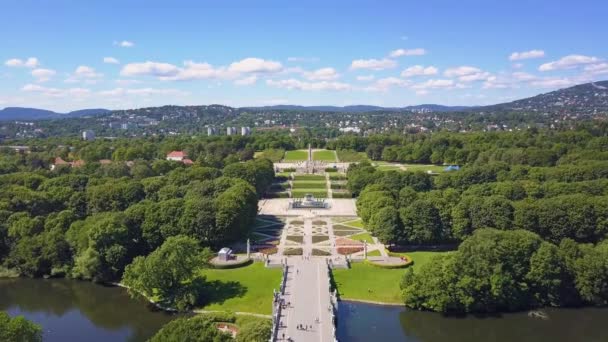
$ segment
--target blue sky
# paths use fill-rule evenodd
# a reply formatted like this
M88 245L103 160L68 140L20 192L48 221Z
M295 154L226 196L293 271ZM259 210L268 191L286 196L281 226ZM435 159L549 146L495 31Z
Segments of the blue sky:
M189 105L218 103L235 106L254 106L279 104L322 105L369 104L387 106L400 106L425 103L456 105L490 104L525 97L584 82L608 79L608 47L606 43L608 3L600 0L556 1L435 1L170 1L56 1L6 0L0 3L0 44L0 106L28 106L64 111L90 107L129 108L171 104Z

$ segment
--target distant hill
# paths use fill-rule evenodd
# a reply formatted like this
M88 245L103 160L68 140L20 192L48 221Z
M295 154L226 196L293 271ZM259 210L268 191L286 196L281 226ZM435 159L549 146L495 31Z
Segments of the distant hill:
M527 98L505 103L475 108L474 111L519 111L523 112L556 113L585 114L602 113L608 113L608 81L601 81L577 85L572 87L561 89Z
M33 120L54 119L65 118L71 118L87 116L92 116L110 112L110 110L104 109L86 109L74 111L67 113L59 113L52 111L34 108L12 107L8 107L0 110L0 121L22 120L26 121Z
M251 108L249 109L264 110L282 110L305 111L341 112L360 113L366 112L383 111L395 112L402 111L422 111L445 112L451 112L467 110L474 107L462 106L447 106L432 104L424 104L420 105L401 107L386 107L367 105L333 106L309 106L287 105L280 105L257 107L244 107L244 109Z

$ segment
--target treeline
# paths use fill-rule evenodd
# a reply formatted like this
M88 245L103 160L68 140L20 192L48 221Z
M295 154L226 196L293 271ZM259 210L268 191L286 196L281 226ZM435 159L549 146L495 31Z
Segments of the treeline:
M0 262L3 267L16 270L23 276L64 276L101 281L119 280L125 268L135 257L151 253L172 236L192 237L200 247L215 247L246 237L249 233L256 215L258 198L271 183L274 176L272 163L264 159L229 164L223 169L193 165L189 168L178 162L158 161L153 162L139 161L131 166L116 162L109 165L92 165L79 168L60 168L53 171L39 169L29 172L18 172L0 175Z
M601 178L589 181L567 182L530 180L495 182L497 178L516 178L522 175L519 169L500 168L502 175L496 178L497 168L471 167L458 172L436 176L420 173L380 171L363 163L349 169L349 188L354 192L362 188L357 204L358 212L367 227L385 243L399 245L429 245L455 243L464 240L479 228L524 229L537 233L544 239L557 243L567 237L579 242L598 242L608 235L608 179ZM568 169L569 180L602 177L602 173L589 177L576 177L575 173L582 170L582 174L587 174L589 170L603 170L593 165L587 169L577 166L546 168L535 168L537 176L542 173L544 177L531 177L535 179L564 179L550 175L563 174L555 169ZM447 183L456 187L446 187Z
M544 241L536 234L521 230L504 231L492 229L480 229L462 243L456 252L434 257L431 261L415 272L410 269L405 275L401 285L405 305L413 308L451 313L513 311L527 309L533 307L554 306L607 305L608 301L608 243L605 241L596 245L588 244L578 244L570 239L563 239L558 245Z

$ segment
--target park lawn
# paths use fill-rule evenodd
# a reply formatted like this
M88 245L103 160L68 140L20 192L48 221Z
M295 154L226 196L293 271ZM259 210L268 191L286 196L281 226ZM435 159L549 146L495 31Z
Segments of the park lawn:
M413 267L415 271L419 269L423 265L429 262L434 256L451 253L452 252L445 252L423 251L418 251L414 252L406 252L402 253L390 252L390 256L407 256L411 258L415 263L410 267Z
M317 151L313 151L313 160L318 161L336 162L337 161L336 152L332 150L321 150Z
M335 269L332 271L334 280L341 298L347 300L361 300L388 303L403 303L400 292L400 283L406 269L386 269L378 267L365 263L351 263L351 269Z
M368 257L378 257L382 255L380 251L380 250L375 249L377 250L375 250L369 251L367 254Z
M446 166L439 165L425 164L403 164L407 171L421 171L425 172L429 171L429 170L433 172L440 173L445 172L445 170Z
M363 242L365 241L369 244L373 243L373 241L372 237L369 233L365 232L363 233L357 234L349 237L350 239Z
M308 160L308 151L306 150L294 150L290 151L286 151L284 157L283 161L288 162L300 161L304 161Z
M341 223L344 225L345 225L358 228L365 229L364 225L361 219L356 219L358 220L354 220Z
M265 268L262 262L256 262L248 266L234 269L204 269L200 272L215 289L212 292L209 304L199 309L210 310L214 310L257 313L262 314L272 314L272 307L273 289L278 289L282 275L282 269L278 268L277 269Z

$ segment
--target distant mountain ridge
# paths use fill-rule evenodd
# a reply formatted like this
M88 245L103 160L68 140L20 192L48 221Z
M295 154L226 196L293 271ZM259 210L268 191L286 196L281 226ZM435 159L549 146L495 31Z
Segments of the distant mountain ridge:
M467 110L476 107L468 106L448 106L433 104L421 104L421 105L398 107L386 107L367 105L332 106L311 106L289 105L280 105L256 107L242 107L242 109L271 110L283 110L306 111L340 112L362 113L364 112L385 111L393 112L406 111L418 111L451 112Z
M110 110L98 108L96 109L85 109L64 113L60 113L48 110L32 108L16 107L6 107L0 111L0 121L19 120L27 121L30 120L58 119L63 118L73 118L78 117L99 115L111 112Z

